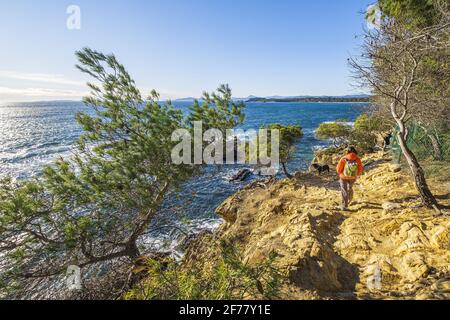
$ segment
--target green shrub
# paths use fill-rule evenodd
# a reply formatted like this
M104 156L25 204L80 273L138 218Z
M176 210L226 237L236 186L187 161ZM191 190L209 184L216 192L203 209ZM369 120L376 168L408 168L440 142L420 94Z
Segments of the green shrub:
M249 298L264 299L274 299L278 297L281 284L281 276L274 264L277 256L274 252L264 261L257 265L250 265L244 262L237 247L228 241L221 241L221 257L213 266L210 271L206 271L201 268L184 268L182 263L172 262L166 265L155 260L148 259L146 278L127 293L124 298L128 300L228 300Z
M421 164L424 170L426 178L432 178L437 181L442 182L446 182L450 181L450 163L447 161L422 161Z
M354 129L354 130L358 131L375 132L383 132L387 131L391 129L391 127L386 121L386 120L379 116L374 115L370 115L366 113L365 113L361 115L355 120Z
M349 143L355 146L360 152L365 153L372 152L374 148L377 144L377 134L385 133L389 131L390 127L384 119L378 116L368 114L364 113L355 120L355 124L353 129L349 137Z
M360 131L357 130L353 131L349 139L350 144L356 147L357 151L361 153L368 153L373 152L375 146L376 146L377 142L377 138L375 134L368 132Z
M350 126L344 123L340 122L333 122L331 123L322 123L316 131L316 137L321 140L332 140L335 147L337 147L341 144L346 142L350 135L352 130Z

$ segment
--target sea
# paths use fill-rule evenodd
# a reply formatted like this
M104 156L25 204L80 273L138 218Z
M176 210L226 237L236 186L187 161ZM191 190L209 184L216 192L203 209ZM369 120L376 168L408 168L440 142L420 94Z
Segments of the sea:
M19 180L32 178L40 175L43 167L59 157L70 157L73 152L73 145L83 131L74 119L78 112L94 113L91 109L80 102L62 101L49 102L17 103L0 105L0 177L10 176ZM143 242L145 246L169 252L175 255L181 255L180 242L182 235L193 234L206 230L214 229L221 223L221 219L214 213L215 209L228 197L258 177L251 177L243 182L230 182L230 178L244 167L237 165L224 165L219 168L206 168L203 173L185 184L179 192L169 194ZM342 119L351 123L369 106L363 103L263 103L254 102L246 104L246 119L241 129L257 129L261 126L273 123L302 126L304 135L297 143L294 155L287 168L292 172L307 169L312 161L315 149L327 147L331 142L316 139L314 132L322 122L328 122ZM185 101L173 101L174 106L186 112L192 103Z

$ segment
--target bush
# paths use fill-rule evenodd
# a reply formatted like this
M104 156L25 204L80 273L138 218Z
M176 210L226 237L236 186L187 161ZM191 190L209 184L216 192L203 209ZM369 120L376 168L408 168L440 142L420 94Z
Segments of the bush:
M385 132L390 130L391 128L390 126L382 117L374 115L370 115L366 113L365 113L361 115L355 120L354 130L358 131L375 132Z
M149 259L147 263L147 275L145 279L126 294L124 298L128 300L227 300L251 298L255 299L273 299L278 297L281 284L281 278L280 274L274 265L277 256L274 252L263 262L255 266L251 266L243 262L238 248L228 241L221 241L221 257L213 266L210 271L206 271L201 268L184 268L182 264L174 262L164 264L155 260Z
M347 141L352 131L350 126L344 123L340 122L333 122L331 123L322 123L316 131L316 137L321 140L327 140L331 139L335 147L337 147L341 144Z
M450 181L450 165L448 161L433 161L429 160L431 161L422 161L421 163L425 172L426 177L428 178L432 178L437 181L442 182L446 182Z
M361 115L356 119L354 127L349 137L349 142L353 145L361 152L365 153L372 152L378 141L377 134L381 135L382 134L387 132L390 130L390 126L379 116L371 115L365 113Z
M419 161L446 161L450 160L450 132L438 131L421 126L414 122L413 122L408 125L409 134L408 135L407 144ZM396 156L400 158L401 151L398 145L397 139L395 137L393 145Z
M322 123L316 131L316 137L322 140L326 140L330 139L333 140L333 146L330 150L331 154L336 149L341 149L341 147L350 144L355 146L362 153L372 152L377 143L378 139L377 135L381 135L391 130L389 124L381 117L374 115L365 114L359 116L356 120L353 128L345 123L349 120L337 120L331 123Z
M349 139L350 144L356 147L357 150L361 153L368 153L373 152L375 145L376 147L377 141L377 137L375 134L358 130L354 130L351 135Z

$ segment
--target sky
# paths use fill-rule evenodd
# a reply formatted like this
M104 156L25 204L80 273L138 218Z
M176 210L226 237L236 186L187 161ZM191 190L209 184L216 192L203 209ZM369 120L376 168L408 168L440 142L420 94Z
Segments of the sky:
M361 93L352 84L347 58L358 54L362 31L365 25L363 12L374 1L356 0L226 0L59 0L0 0L0 102L48 100L78 100L89 91L84 83L90 79L74 67L76 63L74 52L86 46L105 53L114 53L145 93L155 88L164 98L200 97L203 91L212 91L223 83L229 83L235 97L259 96L342 95ZM74 8L79 8L79 16Z

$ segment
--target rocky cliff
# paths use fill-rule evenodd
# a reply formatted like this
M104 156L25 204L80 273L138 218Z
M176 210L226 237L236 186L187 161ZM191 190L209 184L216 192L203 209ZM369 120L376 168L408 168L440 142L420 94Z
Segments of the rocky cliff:
M348 211L339 210L340 196L338 183L334 174L320 177L314 174L298 173L295 179L254 183L225 201L216 211L226 221L214 235L207 234L196 240L189 248L185 260L186 265L194 263L213 261L218 253L215 243L222 238L233 238L242 250L246 261L251 264L260 262L274 250L279 254L277 265L285 277L281 299L450 299L450 217L446 208L440 217L432 210L422 207L410 176L392 163L387 155L380 153L364 158L367 170L355 186L355 200ZM430 183L443 205L450 209L450 183L437 184Z

